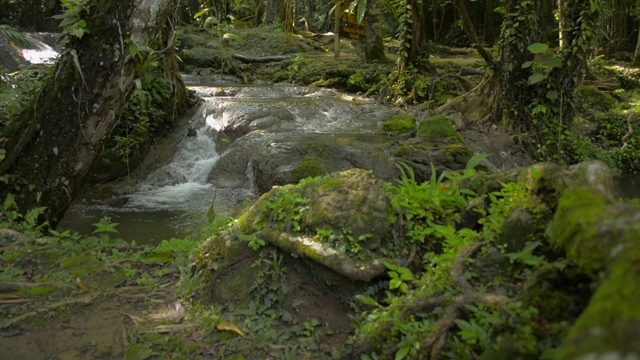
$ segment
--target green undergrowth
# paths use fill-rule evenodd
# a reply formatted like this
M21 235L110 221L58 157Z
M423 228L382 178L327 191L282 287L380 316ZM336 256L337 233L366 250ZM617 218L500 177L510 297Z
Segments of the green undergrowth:
M140 247L117 239L117 225L104 218L96 223L95 235L83 238L69 231L52 231L46 238L38 235L39 230L25 231L34 215L17 216L12 198L6 201L0 222L4 228L14 228L22 222L21 233L32 235L31 244L0 253L1 281L25 282L33 280L25 269L35 258L40 264L37 281L78 284L78 288L52 288L50 284L21 292L20 296L40 299L55 296L73 297L82 294L82 287L143 287L151 291L173 281L176 285L172 299L180 299L188 308L184 325L166 335L128 327L126 354L127 359L146 358L169 352L173 358L250 358L266 356L277 359L298 358L337 358L351 353L363 359L416 359L429 353L434 357L465 359L552 358L591 295L591 278L549 246L545 229L554 211L539 200L534 185L541 176L532 166L523 182L503 183L498 190L479 194L458 185L475 175L483 156L473 156L464 171L435 173L425 182L416 181L412 168L400 164L401 178L391 183L370 183L381 187L387 208L382 223L389 231L379 243L373 242L374 232L353 233L348 222L336 227L312 226L306 221L314 209L311 188L324 197L364 184L366 172L353 182L333 174L303 179L299 184L275 188L237 218L216 218L212 211L205 246L190 238L165 240L155 247ZM272 246L262 235L266 232L282 232L310 237L360 262L384 256L385 274L364 285L355 297L341 299L350 306L353 329L346 333L303 313L306 303L293 295L301 284L290 281L300 268L293 265L299 259ZM33 304L1 311L9 320ZM224 294L230 301L211 301L211 290ZM217 273L231 273L231 282L220 282ZM226 268L235 255L241 257L236 268ZM357 211L362 218L368 211Z
M386 262L386 276L373 283L352 301L354 333L343 350L335 349L324 356L338 356L344 352L354 353L364 359L417 358L426 353L447 358L552 358L590 295L590 279L549 246L545 231L553 209L549 209L536 198L533 184L541 175L531 168L527 182L504 183L500 190L484 194L478 194L458 186L459 181L477 174L474 169L483 158L476 156L471 159L466 170L460 173L444 172L423 183L417 183L410 167L401 165L402 179L384 186L389 205L387 225L392 231L383 251L366 248L366 234L362 239L350 237L348 233L308 227L304 220L312 200L303 195L305 186L322 186L339 192L343 184L329 176L304 179L298 186L277 187L261 199L264 212L250 210L238 219L235 236L258 254L248 310L236 311L221 303L203 311L223 323L230 322L252 333L260 322L270 330L267 341L277 341L287 323L303 329L308 325L292 322L286 309L280 306L291 285L284 280L289 269L279 254L259 234L267 229L311 236L356 259L369 259L364 253L400 260L396 263ZM290 343L284 347L289 351L317 351L315 345L305 348L293 348ZM246 338L236 338L239 343L246 343ZM240 353L251 354L251 350L245 349Z
M597 82L609 82L613 83L611 90L606 91L600 90L593 86L581 86L578 90L578 95L580 107L572 131L566 134L569 162L574 163L593 159L602 160L619 173L634 173L640 171L640 135L637 130L640 126L640 72L636 69L630 68L624 65L609 62L599 57L590 62L590 72Z

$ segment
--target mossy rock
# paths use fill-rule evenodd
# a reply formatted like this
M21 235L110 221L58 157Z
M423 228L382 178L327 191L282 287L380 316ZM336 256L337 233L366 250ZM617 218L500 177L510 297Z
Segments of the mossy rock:
M383 132L396 135L403 134L407 134L414 133L416 129L415 122L415 116L411 115L402 115L398 114L393 116L382 124L381 129Z
M261 197L257 202L241 215L238 221L239 230L246 233L251 233L269 226L287 230L291 227L288 223L273 223L273 204L281 204L288 198L295 198L289 194L296 193L307 201L303 204L297 204L298 207L304 206L306 210L303 214L300 226L302 230L314 235L317 229L341 232L356 239L362 236L367 236L366 247L370 249L374 247L389 236L389 216L391 209L383 187L384 181L375 177L371 171L356 168L332 174L296 185L289 185L282 187L276 187Z
M601 112L606 112L610 110L616 104L616 100L610 95L597 89L596 87L592 86L580 86L578 89L578 95L584 102L584 106L590 108L594 109Z
M185 66L192 65L198 68L216 68L220 67L221 62L220 57L220 52L216 50L210 48L198 47L193 48L184 50L181 55L181 59Z
M437 115L428 118L420 122L416 136L437 140L452 140L458 142L464 142L462 136L457 132L449 118L444 115Z
M296 183L305 178L312 177L320 176L326 174L324 167L318 159L314 157L308 156L298 163L292 172L294 182Z

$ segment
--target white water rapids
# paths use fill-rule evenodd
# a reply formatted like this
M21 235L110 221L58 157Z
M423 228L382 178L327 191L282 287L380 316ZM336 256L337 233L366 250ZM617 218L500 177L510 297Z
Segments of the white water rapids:
M187 137L181 142L178 150L170 163L150 174L140 185L138 191L127 196L129 200L125 207L134 209L171 210L199 210L206 209L211 203L213 195L213 185L208 182L208 176L219 157L215 148L215 143L210 134L212 129L204 123L197 131L197 135L193 137Z

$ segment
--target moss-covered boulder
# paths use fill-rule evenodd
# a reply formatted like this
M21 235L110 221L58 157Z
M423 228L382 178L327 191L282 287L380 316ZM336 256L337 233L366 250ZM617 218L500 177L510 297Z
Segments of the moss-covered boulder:
M405 163L413 169L417 181L421 182L430 179L432 171L432 165L438 173L447 170L460 170L464 169L468 161L473 155L473 151L463 143L451 143L434 140L423 137L415 137L403 141L395 140L390 141L383 145L386 151L394 157L399 162Z
M183 51L181 56L182 62L185 66L191 65L197 68L219 68L221 64L220 52L214 49L205 47L194 47L196 48L188 49Z
M390 215L389 203L383 189L383 181L375 177L371 171L355 168L349 170L333 173L321 178L306 181L298 185L288 185L283 188L275 188L266 194L241 216L239 223L240 229L245 232L276 226L283 230L290 229L291 224L274 215L274 203L279 204L287 201L294 202L298 201L295 206L302 207L303 211L296 220L300 230L315 235L317 228L350 236L355 239L361 239L364 246L370 249L377 247L380 242L389 236L388 220ZM285 203L277 207L281 211L287 211Z
M596 111L603 112L609 111L616 103L616 100L609 94L599 90L594 86L583 86L578 87L578 96L581 100L583 102L583 106Z
M416 130L416 123L415 116L411 115L404 115L398 114L393 116L389 119L382 123L381 128L382 132L395 135L410 134L414 133Z
M423 137L434 140L447 140L455 142L463 142L462 136L457 132L453 125L451 120L446 115L436 115L420 121L416 135L419 137Z

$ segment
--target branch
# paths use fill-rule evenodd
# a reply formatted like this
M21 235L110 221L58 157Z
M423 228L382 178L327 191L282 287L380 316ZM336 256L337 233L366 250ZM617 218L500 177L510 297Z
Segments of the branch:
M286 60L290 59L294 57L293 55L281 55L273 56L257 57L247 56L239 54L232 54L232 57L245 63L260 63L277 62Z
M462 308L468 304L504 305L510 300L506 296L477 292L469 283L464 276L464 266L465 260L471 257L482 247L484 243L474 243L461 248L453 263L450 275L455 284L459 287L463 293L452 297L446 295L434 297L427 291L420 292L416 290L413 294L393 303L385 309L387 316L381 316L368 328L370 329L364 337L357 340L352 353L342 358L358 358L362 354L370 352L375 343L391 330L393 324L401 319L405 319L417 311L433 309L440 306L446 306L444 313L431 330L429 336L420 343L420 348L426 351L431 351L431 358L436 360L440 357L445 346L449 330L455 325L455 321L459 316Z
M474 46L481 56L483 58L490 68L497 72L498 66L494 60L487 52L482 45L481 45L472 22L470 18L463 0L454 0L453 2L461 16L464 29L470 39L474 44Z

